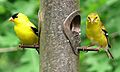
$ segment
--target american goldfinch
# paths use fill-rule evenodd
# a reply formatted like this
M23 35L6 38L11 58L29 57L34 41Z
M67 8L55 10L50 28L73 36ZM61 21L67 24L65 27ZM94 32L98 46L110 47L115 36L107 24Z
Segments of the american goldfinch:
M20 40L21 42L21 44L26 45L31 45L38 44L38 32L37 34L38 31L35 25L29 21L28 17L25 15L21 13L17 13L13 15L12 15L9 20L10 21L14 22L15 26L14 24L14 30L16 33L16 34Z
M86 34L88 38L89 39L101 48L105 48L104 49L106 52L108 56L108 57L113 59L113 57L109 50L111 47L108 41L108 33L105 28L100 19L100 18L97 13L91 13L87 16L86 27Z

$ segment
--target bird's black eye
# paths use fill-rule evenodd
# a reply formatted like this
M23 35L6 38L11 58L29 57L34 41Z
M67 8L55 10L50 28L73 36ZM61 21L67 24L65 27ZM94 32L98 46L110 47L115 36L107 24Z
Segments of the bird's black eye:
M90 20L90 17L87 18Z
M13 15L12 16L13 19L18 18L17 14L18 16L18 13L17 13Z
M95 17L96 20L98 17Z

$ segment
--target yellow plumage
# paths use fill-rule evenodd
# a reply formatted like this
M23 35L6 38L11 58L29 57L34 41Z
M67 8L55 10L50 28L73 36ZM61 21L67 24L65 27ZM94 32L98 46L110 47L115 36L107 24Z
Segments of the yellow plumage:
M16 34L20 40L22 44L29 45L37 44L38 42L37 29L34 24L31 23L27 17L27 16L21 13L16 13L18 14L14 14L9 20L15 23L14 30L16 33Z
M104 49L109 57L112 58L113 58L113 57L109 50L110 44L109 46L108 38L108 34L104 26L100 20L100 19L97 13L90 13L87 18L86 27L86 34L89 39L97 45L102 48L104 48Z

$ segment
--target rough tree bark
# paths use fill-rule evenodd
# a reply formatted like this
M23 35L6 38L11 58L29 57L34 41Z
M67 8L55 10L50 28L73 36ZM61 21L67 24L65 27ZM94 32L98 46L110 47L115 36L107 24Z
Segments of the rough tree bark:
M79 10L79 0L41 0L41 11L39 12L40 16L39 15L40 21L40 22L39 28L41 29L40 38L40 72L79 72L79 56L78 56L74 54L70 44L68 40L63 32L63 23L65 19L66 19L69 14L76 10Z

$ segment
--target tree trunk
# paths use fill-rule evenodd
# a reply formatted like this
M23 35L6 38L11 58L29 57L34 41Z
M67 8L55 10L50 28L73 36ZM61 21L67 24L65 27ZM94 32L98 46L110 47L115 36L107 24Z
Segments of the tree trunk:
M40 38L40 72L79 72L79 56L74 53L70 44L63 31L64 28L63 24L65 20L73 11L78 10L79 10L79 0L41 0L41 8L39 14L41 15L39 16L40 20L39 28L41 29Z

